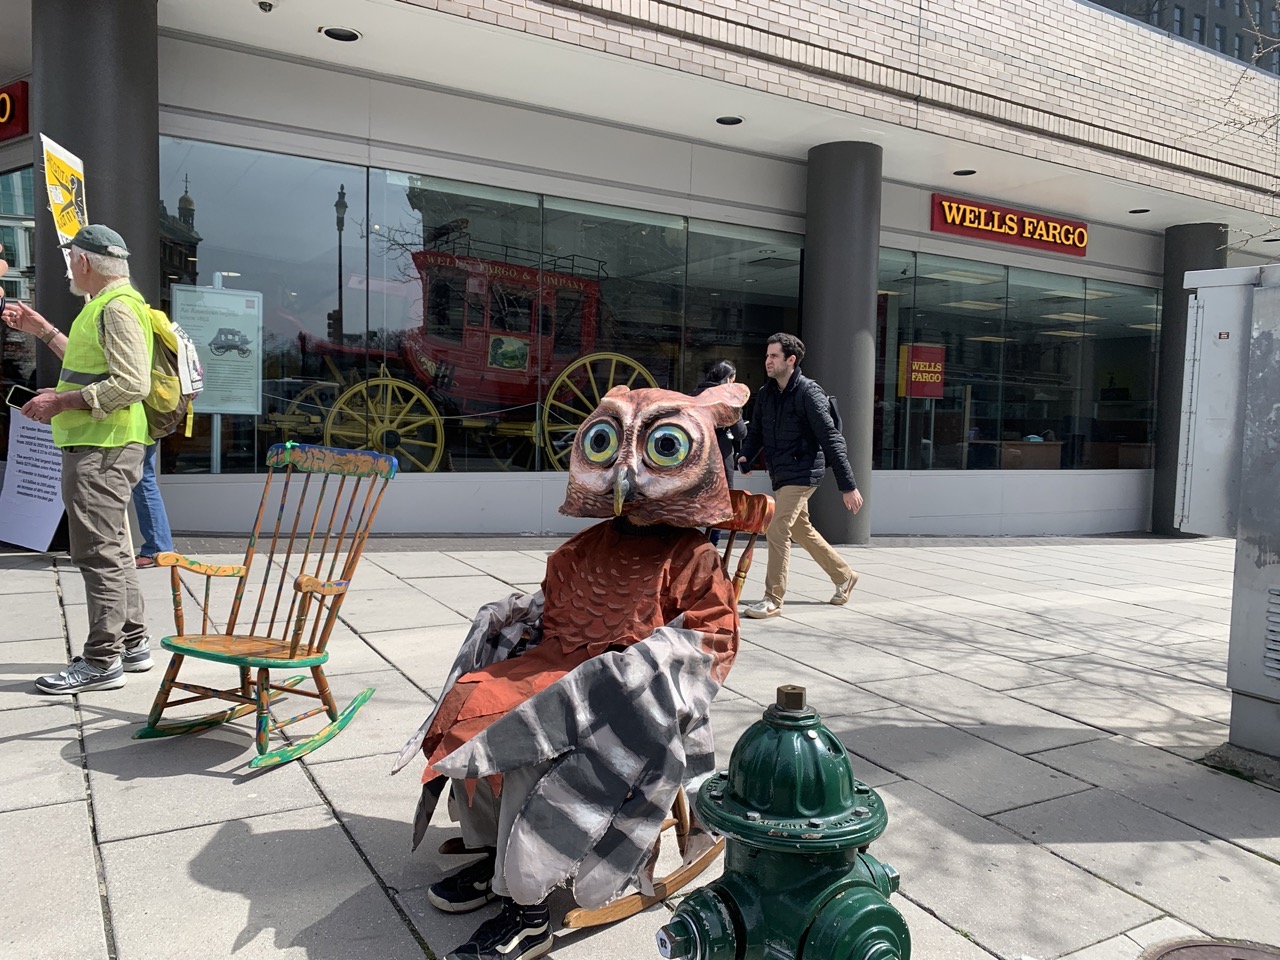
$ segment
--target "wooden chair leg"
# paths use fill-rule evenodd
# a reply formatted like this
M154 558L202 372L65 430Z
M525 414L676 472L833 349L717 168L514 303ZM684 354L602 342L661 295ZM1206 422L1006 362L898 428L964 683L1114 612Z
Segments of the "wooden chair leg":
M184 659L183 655L173 654L148 716L148 727L157 727L168 701L175 680Z
M250 675L248 667L242 666L239 669L241 686L240 691L242 696L247 697L252 696Z
M259 755L265 754L268 750L271 719L269 711L270 703L270 690L269 669L260 667L257 672L257 685L256 689L257 711L256 747Z
M321 697L331 721L336 721L339 716L339 711L322 668L320 665L312 666L311 671L317 690Z

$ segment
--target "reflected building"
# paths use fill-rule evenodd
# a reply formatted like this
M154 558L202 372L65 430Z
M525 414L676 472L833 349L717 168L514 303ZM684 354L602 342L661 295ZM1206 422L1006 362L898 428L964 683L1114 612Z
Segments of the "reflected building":
M198 285L198 247L202 239L195 227L196 204L189 192L189 178L184 177L184 191L177 201L177 216L170 214L162 198L159 207L161 264L161 291L159 308L169 313L172 301L170 289L173 284Z

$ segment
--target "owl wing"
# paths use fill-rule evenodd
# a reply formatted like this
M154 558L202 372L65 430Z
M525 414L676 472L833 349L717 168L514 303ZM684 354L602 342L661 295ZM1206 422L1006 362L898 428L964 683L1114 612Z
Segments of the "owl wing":
M476 779L552 760L551 765L530 792L512 827L505 854L506 878L511 894L520 902L540 902L557 885L572 882L576 901L588 908L617 897L631 881L643 882L648 856L682 781L712 770L714 758L707 715L719 685L711 674L712 656L703 650L704 633L681 628L679 618L635 645L596 656L516 708L433 766L439 772L455 779Z

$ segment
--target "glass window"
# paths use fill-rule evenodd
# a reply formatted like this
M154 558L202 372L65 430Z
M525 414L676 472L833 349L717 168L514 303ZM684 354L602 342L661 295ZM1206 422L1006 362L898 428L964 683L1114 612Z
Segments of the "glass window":
M1131 468L1150 466L1158 301L1153 290L928 255L881 250L874 443L874 463L881 469L1018 469Z
M1217 51L1225 53L1226 45L1226 31L1224 25L1215 25L1214 30L1214 47Z
M1234 13L1236 17L1244 17L1244 0L1235 0L1234 5Z
M30 253L36 207L34 198L32 169L28 168L0 175L0 242L4 248L3 257L9 265L8 273L0 286L0 291L6 298L23 299L28 295L27 286L33 274ZM0 324L0 401L13 384L34 386L37 344L34 338ZM0 461L7 460L8 444L9 407L0 402Z
M1192 41L1199 44L1203 44L1205 39L1205 18L1201 15L1194 15L1192 25Z
M1184 9L1180 6L1174 6L1172 16L1172 32L1178 36L1183 36L1184 18Z
M1232 54L1236 59L1241 59L1243 55L1243 50L1242 37L1238 34L1233 36Z

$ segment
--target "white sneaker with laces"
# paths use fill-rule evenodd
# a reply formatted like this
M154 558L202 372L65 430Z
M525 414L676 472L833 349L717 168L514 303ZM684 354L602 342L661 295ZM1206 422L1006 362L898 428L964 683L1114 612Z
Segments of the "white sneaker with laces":
M852 591L858 582L859 576L857 572L851 571L850 577L842 584L838 584L836 592L829 602L833 605L842 605L846 604Z
M781 612L781 606L773 602L771 599L765 598L755 603L747 605L742 612L749 618L760 619L770 618L779 616Z

